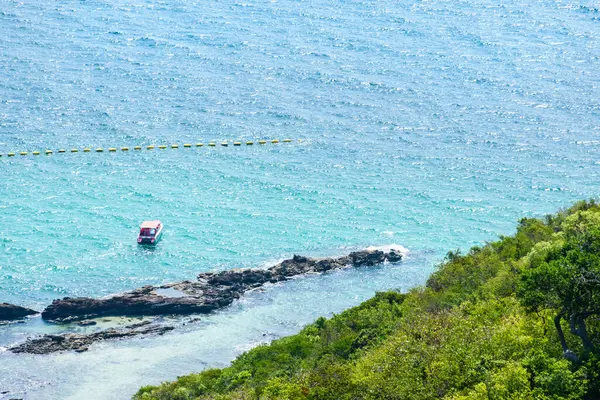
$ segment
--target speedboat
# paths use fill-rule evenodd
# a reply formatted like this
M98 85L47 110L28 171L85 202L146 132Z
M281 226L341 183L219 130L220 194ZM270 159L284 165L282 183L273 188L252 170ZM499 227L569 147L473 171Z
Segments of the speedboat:
M154 245L160 240L163 228L163 224L158 220L154 220L152 221L145 221L141 224L140 229L139 235L137 240L138 244L147 244Z

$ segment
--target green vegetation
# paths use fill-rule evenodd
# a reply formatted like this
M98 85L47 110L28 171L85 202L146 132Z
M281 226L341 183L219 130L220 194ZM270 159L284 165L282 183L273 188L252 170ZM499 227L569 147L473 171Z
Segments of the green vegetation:
M174 382L142 388L135 396L137 400L160 399L421 399L441 398L456 400L509 399L599 399L600 394L600 207L593 201L579 203L543 220L521 219L515 235L471 250L463 255L458 251L448 253L445 261L429 279L425 287L412 290L406 294L394 292L379 293L373 298L330 319L320 318L297 334L251 350L237 358L229 368L208 370L180 378Z

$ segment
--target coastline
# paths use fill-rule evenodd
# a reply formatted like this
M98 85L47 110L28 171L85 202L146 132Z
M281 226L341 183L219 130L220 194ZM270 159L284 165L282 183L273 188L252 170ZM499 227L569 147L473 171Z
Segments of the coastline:
M428 279L426 285L403 293L396 291L380 292L370 299L331 318L318 318L298 333L249 350L224 368L205 370L154 386L143 386L134 397L135 400L154 400L171 398L218 399L275 399L356 398L373 400L383 398L425 399L434 398L469 400L488 398L506 399L517 398L596 399L600 394L599 374L600 342L597 302L600 295L598 280L600 273L600 205L594 200L580 202L543 219L521 218L515 234L462 252L458 250L448 252L444 261ZM573 293L579 295L574 303Z
M298 256L283 261L267 269L253 269L229 270L216 273L200 273L195 281L186 281L156 286L148 286L128 292L100 299L82 298L66 298L56 300L41 312L42 319L59 324L78 322L82 326L96 325L95 318L111 316L149 317L163 315L177 315L206 314L229 305L249 290L255 289L267 283L278 283L304 274L319 273L349 267L363 267L372 266L386 262L401 262L403 250L390 248L383 251L374 248L366 250L358 251L342 257L317 259ZM37 338L28 338L25 342L11 346L7 349L14 353L48 354L53 352L71 350L78 352L87 351L91 344L98 341L149 334L163 334L174 329L175 326L146 321L139 326L129 326L99 330L86 334L78 334L70 333L45 335Z
M43 400L62 398L72 400L88 398L90 392L103 400L119 400L132 397L141 385L156 384L204 369L225 367L238 356L254 347L299 332L301 328L321 316L329 317L372 297L376 291L395 287L404 290L423 284L431 272L434 261L432 252L414 251L400 263L387 263L367 268L345 268L322 274L311 274L251 290L227 307L201 317L199 322L190 323L190 317L156 317L166 325L178 325L176 329L164 335L143 335L124 340L111 340L99 342L91 346L89 351L78 353L71 351L57 352L47 355L15 354L6 350L0 352L0 363L5 369L0 381L0 387L10 391L13 397L28 397ZM137 323L143 320L136 317L114 317L100 318L97 325L83 327L74 323L61 325L46 323L38 316L24 320L25 324L9 324L0 331L0 346L8 347L38 333L47 334L70 332L75 333L91 333L96 329L105 329ZM350 251L338 252L332 254L346 254Z

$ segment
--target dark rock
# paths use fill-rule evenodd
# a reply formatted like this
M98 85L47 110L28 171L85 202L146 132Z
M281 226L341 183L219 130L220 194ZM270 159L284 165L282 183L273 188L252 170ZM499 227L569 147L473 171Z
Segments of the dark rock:
M157 287L148 286L129 292L102 299L82 298L73 298L56 300L41 313L43 319L59 322L68 322L79 319L87 319L102 316L133 316L177 314L207 313L219 307L209 300L211 300L210 292L207 296L202 289L207 289L206 285L200 285L199 283L186 281ZM176 289L186 295L179 297L166 297L151 292L155 289Z
M354 266L364 266L362 265L371 266L382 263L386 260L386 255L383 251L377 250L371 251L365 250L351 253L350 257Z
M397 250L391 249L387 254L387 260L391 262L398 262L402 260L402 254L401 252Z
M175 328L171 326L150 326L143 329L126 329L122 330L114 329L109 329L102 331L89 334L78 334L70 333L58 335L45 335L39 338L33 339L29 339L25 342L19 345L8 348L12 353L47 354L60 351L67 351L84 352L88 350L91 344L98 341L113 339L127 338L140 335L149 334L156 334L161 335Z
M30 309L14 305L7 303L0 303L0 321L9 321L23 318L29 315L38 314L38 312Z
M142 321L138 323L130 324L132 325L128 325L124 328L132 329L135 329L152 324L152 321L148 320L146 321Z
M242 270L242 283L249 285L261 285L271 280L272 278L272 272L267 270L253 269Z
M83 326L89 326L96 325L97 323L96 321L90 320L85 320L80 322L79 321L78 325Z
M43 319L61 323L103 316L142 316L176 314L204 314L229 305L246 291L257 288L268 282L273 283L283 281L291 277L309 273L320 273L350 266L358 267L375 265L386 261L397 262L403 257L399 251L384 252L379 250L366 250L351 253L347 257L316 259L296 255L268 269L257 269L229 270L215 273L211 272L198 274L198 281L186 281L158 286L147 286L128 292L101 299L83 298L66 298L55 300L42 313Z

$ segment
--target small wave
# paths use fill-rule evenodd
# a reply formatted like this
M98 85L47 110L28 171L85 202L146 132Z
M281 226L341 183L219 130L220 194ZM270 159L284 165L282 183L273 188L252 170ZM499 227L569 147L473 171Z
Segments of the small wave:
M277 259L272 259L261 262L257 267L257 268L262 269L267 269L274 266L279 264L289 258L279 258Z
M144 36L145 37L136 38L135 41L140 44L149 47L157 47L158 43L158 41L150 37Z
M397 244L388 244L390 245L372 246L367 247L367 250L373 251L374 250L378 250L386 252L393 250L391 249L399 251L404 256L408 255L410 253L409 249L408 249L401 245Z
M580 12L587 13L591 13L593 14L600 13L600 8L593 7L582 5L580 5L578 9Z

